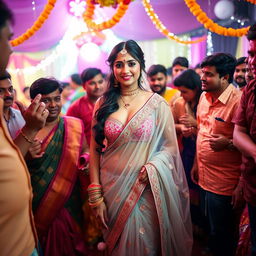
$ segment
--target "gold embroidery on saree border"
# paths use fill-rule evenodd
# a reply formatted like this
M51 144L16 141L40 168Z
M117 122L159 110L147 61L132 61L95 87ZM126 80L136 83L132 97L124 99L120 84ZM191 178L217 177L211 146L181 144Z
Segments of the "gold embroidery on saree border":
M165 228L163 224L163 212L161 198L160 199L159 182L158 177L156 174L156 167L152 164L147 164L146 167L148 173L151 189L152 190L156 206L157 214L158 214L158 218L160 230L161 237L163 233ZM164 236L162 237L161 238L162 244L165 245L168 241L164 240L166 241L163 240L165 236Z

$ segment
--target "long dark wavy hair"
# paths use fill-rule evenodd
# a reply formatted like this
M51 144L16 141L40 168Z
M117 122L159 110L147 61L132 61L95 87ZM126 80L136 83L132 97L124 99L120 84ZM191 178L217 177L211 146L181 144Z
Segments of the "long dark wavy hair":
M132 40L127 40L129 41L119 43L115 46L111 52L109 58L108 56L107 62L110 67L110 73L108 81L108 87L107 91L103 94L103 100L100 107L95 114L96 123L93 128L95 133L95 140L99 146L96 150L100 153L102 153L102 149L105 147L103 143L105 138L104 129L105 122L110 115L115 112L119 109L118 100L120 96L121 89L119 84L117 84L114 74L113 67L118 54L121 50L125 49L133 58L139 62L140 66L140 75L138 80L138 84L139 88L143 89L142 84L142 72L145 72L145 65L144 54L141 48L136 42Z

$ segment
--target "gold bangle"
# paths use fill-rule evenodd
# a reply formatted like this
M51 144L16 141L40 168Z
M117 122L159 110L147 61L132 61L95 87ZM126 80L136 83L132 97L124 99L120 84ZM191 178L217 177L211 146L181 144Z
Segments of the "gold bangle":
M90 201L88 202L89 206L92 206L90 207L94 208L100 205L104 200L104 198L102 197L100 198L99 199L99 200L93 203L90 203Z
M28 138L21 129L20 132L20 133L27 142L31 144L34 142Z

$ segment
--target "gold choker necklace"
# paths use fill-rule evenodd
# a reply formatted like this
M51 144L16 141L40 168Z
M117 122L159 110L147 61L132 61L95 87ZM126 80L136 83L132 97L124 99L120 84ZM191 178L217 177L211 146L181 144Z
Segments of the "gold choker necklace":
M130 103L136 98L140 91L137 89L136 91L131 94L127 95L128 94L122 95L121 93L120 97L122 102L123 102L125 110L126 108L127 110L129 106L130 107L131 104ZM132 96L130 95L135 95L130 101L129 103L126 103L123 98L123 96Z
M121 96L130 96L134 95L138 93L139 88L136 88L136 89L123 93L121 91Z

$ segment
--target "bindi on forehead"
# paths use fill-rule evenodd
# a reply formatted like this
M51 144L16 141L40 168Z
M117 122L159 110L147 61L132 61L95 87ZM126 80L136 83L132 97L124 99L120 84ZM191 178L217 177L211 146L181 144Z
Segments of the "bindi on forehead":
M136 61L136 60L130 57L130 59L127 55L127 58L122 57L124 58L117 58L115 62L116 63L120 62L124 63L128 63L132 61Z
M134 61L134 59L123 59L124 64L126 62Z

